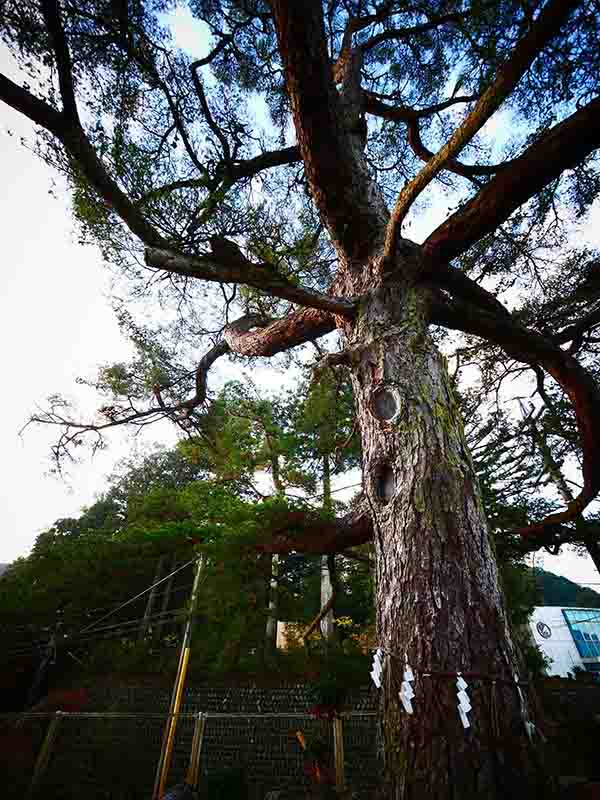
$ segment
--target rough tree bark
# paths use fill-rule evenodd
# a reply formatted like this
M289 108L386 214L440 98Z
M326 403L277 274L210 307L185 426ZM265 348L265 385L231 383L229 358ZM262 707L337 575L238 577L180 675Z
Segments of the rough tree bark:
M427 291L389 278L365 297L355 324L345 326L347 353L357 405L357 416L362 440L364 487L373 516L376 559L376 605L378 642L386 654L382 694L383 728L387 798L429 798L503 798L511 795L533 797L543 790L537 760L525 723L530 713L513 680L520 667L507 622L493 551L477 483L445 365L427 331L428 315ZM471 728L464 731L457 709L455 677L422 674L461 671L504 680L493 688L490 680L468 680L472 701ZM413 716L403 711L398 695L406 657L416 674Z

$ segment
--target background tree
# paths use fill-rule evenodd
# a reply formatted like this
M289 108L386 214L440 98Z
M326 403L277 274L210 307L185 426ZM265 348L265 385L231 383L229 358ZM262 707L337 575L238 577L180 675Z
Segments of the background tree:
M374 538L378 640L387 653L383 698L383 726L390 797L500 797L517 791L535 795L542 779L526 729L528 711L513 685L520 661L512 643L477 482L445 365L429 331L435 324L484 338L518 362L548 373L570 400L582 446L582 491L564 511L519 528L517 534L545 544L592 500L600 487L598 388L573 344L596 324L586 301L565 329L559 316L523 316L516 300L498 296L508 283L535 284L536 274L527 257L536 235L556 257L568 216L552 227L555 208L583 211L598 193L593 156L600 143L598 84L598 14L593 3L570 1L466 3L444 0L425 6L404 2L201 1L189 5L210 36L210 52L194 59L176 47L160 17L164 4L131 2L118 9L102 0L89 3L5 2L1 34L35 80L27 87L0 76L0 97L39 126L40 153L67 176L83 238L98 242L106 258L142 280L141 260L162 278L161 294L182 312L173 325L194 349L200 332L216 337L193 371L155 337L139 337L138 361L107 374L115 399L87 424L76 420L58 397L40 421L62 425L56 456L118 424L144 425L166 415L186 432L201 426L208 368L222 355L271 356L338 329L342 349L328 357L328 365L345 364L350 371L361 443L366 503L340 522L294 517L262 545L264 552L332 552ZM469 672L501 680L498 732L491 710L481 701L467 738L458 723L453 682L421 677L417 715L407 716L397 703L404 658L423 674ZM402 236L434 181L450 184L452 212L417 245ZM514 135L493 143L481 131L502 104L518 122ZM488 163L491 149L500 163Z

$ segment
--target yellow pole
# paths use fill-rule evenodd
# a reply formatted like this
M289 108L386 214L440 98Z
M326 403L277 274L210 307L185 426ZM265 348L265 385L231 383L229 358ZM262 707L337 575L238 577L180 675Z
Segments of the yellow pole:
M153 800L160 800L165 790L165 786L168 775L178 717L185 681L190 653L190 645L193 615L196 607L199 583L204 559L201 555L198 560L191 597L190 608L182 642L180 658L170 710L170 715L168 719L158 764L153 796Z
M47 768L56 736L58 727L62 717L62 712L57 711L49 725L35 765L33 774L29 788L27 798L33 798L35 795L40 782Z
M161 798L165 790L165 786L169 771L174 739L185 681L190 652L190 648L188 646L183 653L182 665L178 683L174 709L169 721L169 729L162 766L162 772L159 786L158 797Z

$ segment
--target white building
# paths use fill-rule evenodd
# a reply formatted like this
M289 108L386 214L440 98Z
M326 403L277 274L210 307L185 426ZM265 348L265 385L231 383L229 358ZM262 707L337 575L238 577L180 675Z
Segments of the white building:
M530 627L534 642L551 662L547 671L549 675L557 675L565 677L577 667L590 672L597 672L600 679L600 609L566 608L547 606L535 607L530 619Z

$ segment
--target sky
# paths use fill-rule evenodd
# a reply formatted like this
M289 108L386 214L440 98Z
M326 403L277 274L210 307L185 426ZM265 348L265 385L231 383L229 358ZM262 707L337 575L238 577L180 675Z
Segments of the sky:
M128 359L131 347L120 333L110 302L110 277L96 248L78 244L66 194L59 183L54 195L49 193L56 175L20 143L20 136L31 137L32 127L27 120L0 103L0 173L4 190L0 197L0 218L3 222L0 297L0 354L2 369L0 440L3 454L0 485L0 564L28 554L36 535L60 517L76 516L83 506L91 504L106 485L106 479L120 459L158 443L172 446L176 435L169 424L153 426L147 434L134 438L123 430L110 435L110 448L71 468L68 481L50 475L49 449L57 431L37 426L18 434L29 415L53 393L62 393L73 399L84 411L93 409L93 395L74 381L79 376L93 376L99 364ZM582 558L567 551L556 557L538 554L535 564L600 590L600 577L589 558ZM200 57L206 48L195 49L202 33L180 12L170 20L179 44ZM600 205L587 223L586 237L600 244ZM0 47L0 72L15 75L5 49ZM282 380L261 369L262 382L274 384Z

